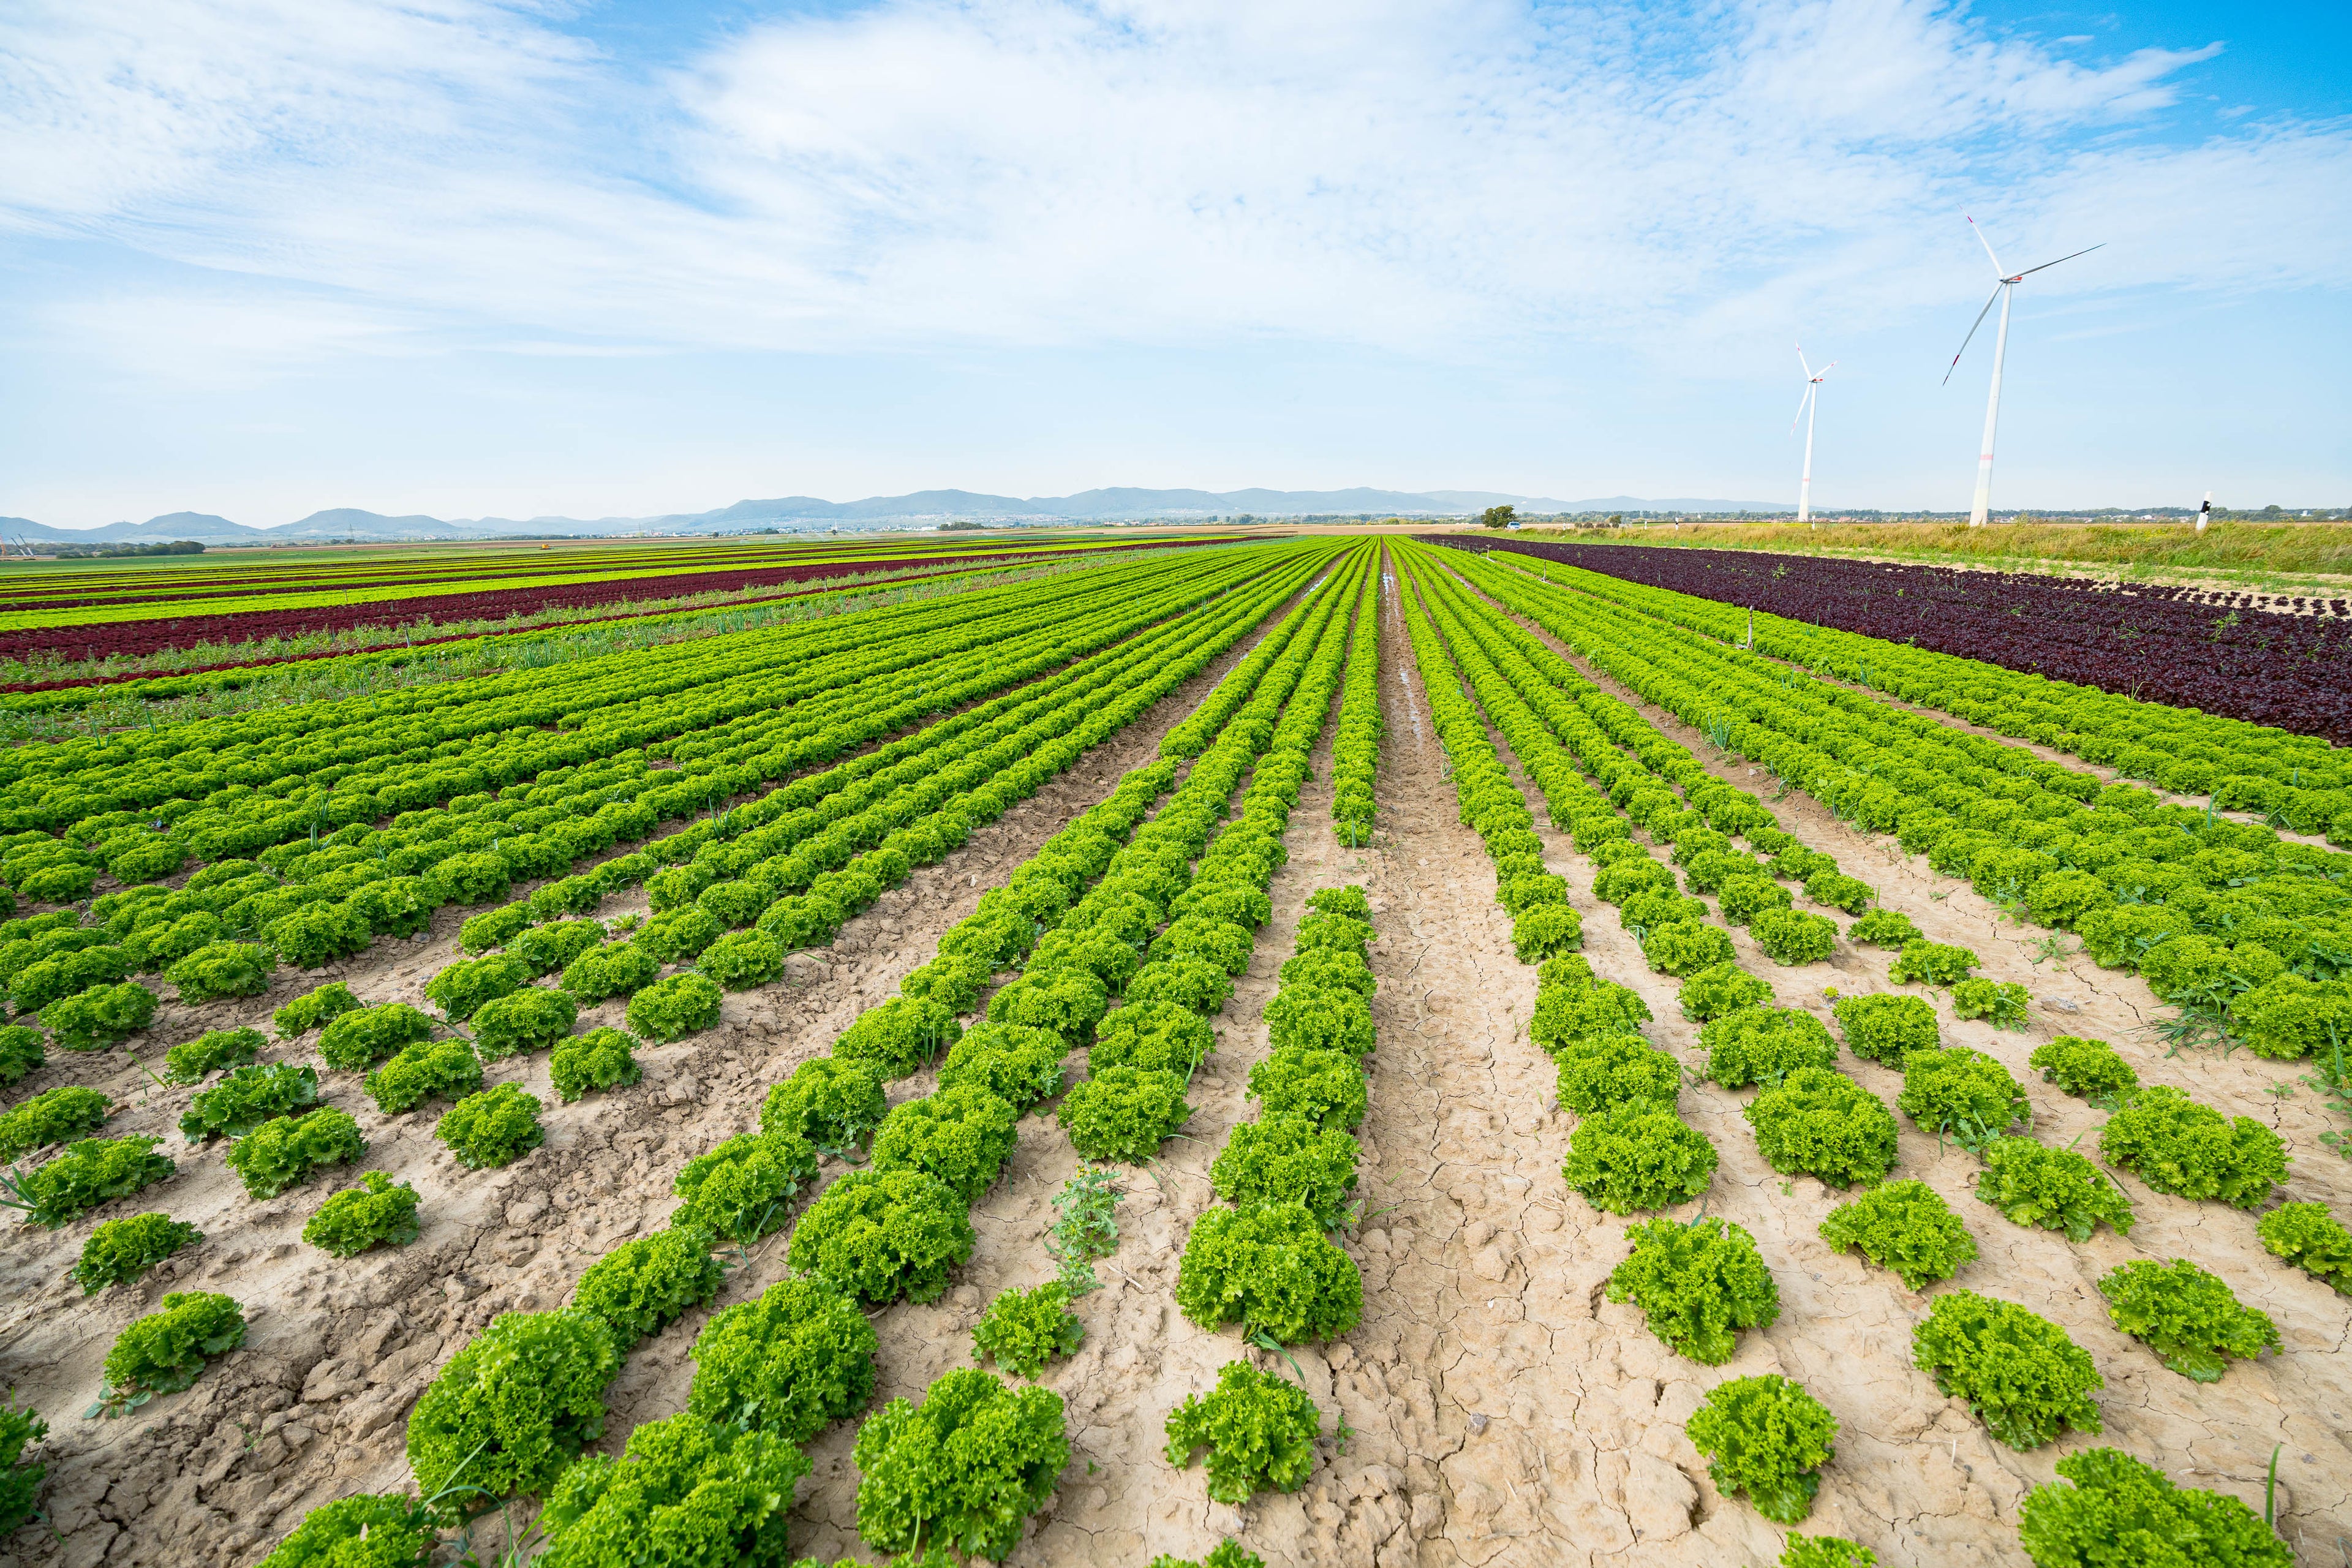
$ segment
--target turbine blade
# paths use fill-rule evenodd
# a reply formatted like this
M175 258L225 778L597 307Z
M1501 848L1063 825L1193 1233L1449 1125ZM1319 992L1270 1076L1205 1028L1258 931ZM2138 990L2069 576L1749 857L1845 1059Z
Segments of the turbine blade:
M1832 361L1824 366L1821 372L1815 374L1811 379L1817 383L1825 378L1828 374L1839 362Z
M2021 278L2060 264L2065 260L2071 259L2104 247L2105 241L2097 245L2028 269L2017 275Z
M1810 381L1801 397L1790 428L1790 434L1793 435L1798 424L1803 417L1807 405L1813 395L1814 388Z
M1980 226L1976 225L1972 217L1964 215L1972 230L1983 247L1995 268L1997 275L2004 275L2000 265Z
M1947 384L1960 358L1985 318L2000 297L2002 289L2008 286L2005 281L1997 285L1984 308L1980 311L1948 370L1942 384Z
M1812 373L1799 343L1796 351L1800 359L1801 364L1808 380L1811 378Z

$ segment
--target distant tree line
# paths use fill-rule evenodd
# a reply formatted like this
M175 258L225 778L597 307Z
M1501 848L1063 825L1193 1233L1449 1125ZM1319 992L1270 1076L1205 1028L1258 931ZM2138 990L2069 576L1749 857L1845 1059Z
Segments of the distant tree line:
M184 540L165 542L87 546L65 545L57 550L59 558L107 558L152 556L199 555L205 552L206 547L203 542Z

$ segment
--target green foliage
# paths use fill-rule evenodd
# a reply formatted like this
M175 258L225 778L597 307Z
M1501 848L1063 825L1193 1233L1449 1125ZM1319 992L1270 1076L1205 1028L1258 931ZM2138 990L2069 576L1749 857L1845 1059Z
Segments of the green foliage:
M717 919L698 906L688 906L657 916L647 921L634 938L635 944L663 963L683 963L698 955L723 933L726 929Z
M2118 1330L2146 1342L2167 1367L2200 1384L2220 1380L2231 1356L2250 1360L2282 1348L2279 1332L2266 1313L2242 1306L2225 1281L2192 1263L2177 1258L2168 1265L2142 1258L2119 1266L2099 1280L2099 1291L2109 1300L2109 1317Z
M39 1016L60 1047L71 1051L95 1050L119 1044L149 1025L159 1005L155 994L141 984L128 981L117 984L100 985L47 1005Z
M1266 1568L1261 1556L1242 1548L1234 1539L1228 1538L1219 1542L1202 1560L1180 1559L1170 1553L1162 1553L1153 1558L1148 1568Z
M1766 910L1748 921L1750 933L1760 948L1779 963L1790 965L1827 961L1834 951L1838 927L1828 917L1786 910Z
M1232 994L1233 980L1221 967L1198 957L1178 955L1150 962L1129 983L1124 994L1129 1005L1154 1002L1169 1002L1206 1016L1220 1012Z
M169 1158L151 1152L162 1140L145 1135L109 1139L85 1138L69 1144L60 1154L23 1177L11 1177L0 1193L0 1206L18 1208L28 1222L55 1229L106 1202L131 1194L171 1175L176 1167Z
M1878 1097L1841 1073L1824 1067L1800 1067L1777 1085L1766 1089L1744 1112L1755 1132L1759 1152L1774 1169L1784 1173L1806 1173L1839 1187L1881 1180L1896 1161L1896 1122Z
M1250 1068L1246 1095L1259 1100L1265 1115L1298 1115L1323 1126L1352 1129L1361 1121L1369 1104L1368 1089L1363 1069L1355 1058L1344 1052L1290 1049L1271 1052Z
M359 1160L367 1147L355 1121L347 1111L323 1107L299 1118L283 1117L263 1122L247 1135L234 1142L226 1156L226 1164L239 1174L250 1197L268 1199L307 1180L314 1171L325 1165Z
M1240 1210L1274 1202L1301 1202L1322 1229L1335 1229L1344 1223L1356 1184L1357 1142L1351 1135L1336 1128L1322 1128L1300 1116L1280 1115L1235 1125L1211 1169L1211 1182L1218 1198Z
M509 1081L466 1097L442 1114L434 1132L459 1162L472 1169L499 1168L510 1163L544 1142L544 1132L537 1119L542 1102Z
M575 954L562 971L561 985L565 992L585 1003L593 1004L615 995L631 995L655 982L662 968L658 959L643 946L641 938L637 941L607 942Z
M221 1136L243 1138L272 1118L302 1115L319 1105L319 1082L315 1068L281 1062L262 1066L248 1065L234 1068L218 1085L196 1094L178 1124L183 1134L190 1142L204 1142Z
M936 1300L947 1288L949 1270L968 1258L977 1240L965 1205L947 1185L919 1172L859 1170L835 1180L805 1211L792 1236L789 1258L793 1268L813 1274L841 1292L877 1305L905 1298L919 1303Z
M1997 984L1982 978L1959 981L1952 989L1952 1000L1955 1016L1961 1018L1984 1018L1995 1026L2007 1029L2023 1028L2027 1023L2030 996L2025 985L2017 983Z
M709 1320L689 1352L696 1365L688 1397L688 1412L701 1418L770 1432L789 1442L804 1442L828 1425L862 1408L873 1393L877 1337L870 1322L848 1297L813 1278L781 1280L755 1300L723 1310Z
M1792 900L1789 891L1768 875L1736 875L1724 879L1717 894L1723 918L1729 924L1748 925L1766 911L1787 909Z
M1859 1058L1900 1069L1913 1053L1940 1048L1940 1035L1933 1005L1922 997L1893 994L1880 994L1840 998L1832 1009L1849 1049Z
M2294 1568L2294 1554L2266 1522L2238 1499L2208 1490L2179 1488L2161 1471L2114 1448L2097 1447L2058 1459L2055 1472L2072 1486L2055 1482L2030 1490L2020 1511L2020 1542L2036 1568Z
M1679 977L1690 975L1713 966L1732 964L1736 953L1728 935L1716 927L1691 921L1672 922L1650 928L1642 940L1643 952L1652 971Z
M459 946L469 954L477 954L506 945L533 923L533 917L527 903L519 902L467 918L460 927Z
M1515 954L1522 963L1533 963L1580 949L1584 942L1580 913L1562 903L1543 903L1522 910L1514 917L1512 937Z
M163 977L178 988L180 1001L188 1004L261 994L267 989L275 961L268 951L257 944L219 941L199 948L172 965Z
M1909 916L1897 911L1880 908L1864 915L1848 928L1847 938L1852 943L1900 949L1912 942L1923 939Z
M1216 1035L1205 1018L1170 1003L1131 1004L1112 1012L1102 1021L1087 1056L1089 1068L1098 1073L1114 1066L1171 1072L1187 1080L1201 1060L1216 1048ZM1061 1048L1062 1037L1046 1030L1032 1030L1032 1034ZM1369 1014L1364 1015L1367 1030L1361 1044L1369 1049ZM982 1025L982 1029L1003 1029L1014 1026ZM1335 1038L1327 1048L1344 1048Z
M2159 1085L2138 1091L2105 1126L2100 1136L2100 1150L2108 1163L2133 1171L2154 1190L2193 1199L2217 1199L2243 1209L2254 1209L2268 1200L2273 1186L2284 1182L2288 1157L2279 1135L2249 1116L2230 1117L2197 1102L2179 1089Z
M1772 990L1767 982L1745 973L1733 963L1726 962L1697 972L1685 979L1677 997L1684 1015L1693 1021L1705 1022L1744 1008L1771 1003Z
M421 1232L417 1215L419 1196L406 1182L395 1184L385 1172L369 1171L361 1173L361 1187L340 1189L326 1199L304 1227L301 1238L337 1258L349 1258L379 1246L401 1247L415 1240Z
M753 929L730 932L716 939L698 955L698 970L729 990L743 990L770 983L782 973L785 951L774 938Z
M821 1151L838 1154L852 1148L880 1123L888 1108L881 1079L869 1064L820 1056L803 1063L788 1079L770 1091L761 1110L761 1126L766 1131L791 1131Z
M429 1039L435 1026L425 1015L405 1004L396 1003L344 1013L328 1023L319 1040L319 1056L331 1068L345 1070L363 1070L391 1058L410 1044Z
M543 1492L567 1463L601 1435L604 1418L604 1391L620 1367L620 1355L603 1320L577 1308L547 1312L499 1314L486 1330L459 1348L413 1407L406 1429L406 1457L425 1497L450 1496L444 1511L460 1519L516 1492Z
M1949 1278L1978 1256L1977 1244L1962 1220L1933 1188L1919 1181L1900 1181L1876 1186L1832 1210L1819 1228L1822 1237L1836 1251L1856 1247L1873 1262L1897 1273L1910 1290L1922 1291L1927 1285Z
M335 1017L359 1009L362 1005L345 983L338 981L324 984L279 1006L273 1015L273 1024L280 1038L291 1039L318 1027Z
M472 960L460 960L443 968L425 984L425 994L451 1022L463 1022L487 1003L524 988L535 977L530 965L515 955L503 953Z
M1558 1097L1561 1107L1582 1116L1622 1105L1644 1105L1672 1110L1677 1103L1683 1068L1670 1054L1654 1048L1638 1034L1579 1037L1556 1049Z
M1632 1226L1625 1233L1634 1250L1612 1271L1606 1289L1609 1300L1636 1305L1659 1340L1681 1354L1708 1364L1722 1364L1735 1353L1738 1330L1770 1325L1779 1316L1778 1290L1748 1230L1716 1216L1686 1224L1662 1218Z
M629 1028L639 1037L663 1042L674 1041L717 1025L720 1016L721 990L701 974L689 973L665 978L636 992L627 1006L626 1018Z
M712 1424L688 1414L640 1425L631 1432L621 1459L592 1453L562 1472L540 1521L550 1544L536 1563L546 1568L603 1568L625 1563L659 1563L667 1568L739 1568L747 1564L783 1564L788 1558L787 1541L793 1489L811 1466L796 1447L775 1436Z
M367 1074L362 1086L383 1115L402 1115L436 1098L459 1098L480 1089L483 1082L482 1066L472 1047L461 1039L415 1041L403 1047L389 1062Z
M1074 1086L1060 1102L1056 1113L1074 1147L1085 1159L1139 1163L1157 1153L1160 1144L1190 1118L1193 1110L1185 1098L1185 1079L1172 1071L1111 1066ZM1339 1056L1330 1051L1301 1055Z
M596 920L581 919L557 921L527 929L516 934L507 945L510 954L522 962L540 976L564 971L568 965L605 941L605 928Z
M1982 962L1970 950L1954 945L1935 943L1923 939L1906 942L1890 966L1890 979L1896 984L1917 983L1948 987L1967 979Z
M983 1089L1010 1103L1018 1114L1024 1114L1062 1091L1066 1042L1050 1031L1011 1025L982 1023L964 1032L940 1067L937 1080L941 1090L969 1084ZM1132 1009L1132 1005L1111 1015L1103 1026L1106 1035L1116 1019Z
M239 1305L226 1295L201 1292L175 1292L165 1295L160 1310L137 1319L122 1331L104 1361L102 1397L88 1415L120 1415L158 1395L178 1392L193 1385L210 1360L236 1347L245 1339L246 1324Z
M565 1103L575 1102L591 1091L605 1091L638 1082L644 1074L633 1053L638 1042L621 1029L604 1026L558 1041L549 1062L553 1089Z
M2013 1223L2062 1231L2076 1243L2087 1242L2099 1221L2105 1220L2118 1235L2127 1235L2136 1220L2129 1198L2086 1158L2072 1149L2056 1149L2025 1137L1998 1137L1980 1150L1986 1163L1975 1187L1978 1198L2001 1210Z
M2042 1071L2044 1080L2057 1084L2063 1091L2110 1110L2139 1086L2138 1075L2106 1041L2061 1035L2035 1048L2029 1059L2030 1066Z
M135 1281L170 1256L205 1239L197 1228L158 1212L110 1219L95 1226L69 1276L89 1295L110 1285Z
M1805 895L1815 902L1837 909L1851 916L1862 916L1875 895L1874 889L1862 879L1831 869L1816 870L1803 880Z
M1354 987L1311 980L1286 985L1266 1002L1263 1015L1269 1026L1269 1046L1274 1049L1291 1045L1311 1049L1339 1049L1361 1057L1374 1047L1375 1031L1367 996Z
M1262 1372L1246 1362L1234 1361L1222 1368L1215 1388L1206 1395L1191 1395L1171 1411L1165 1425L1167 1458L1171 1464L1189 1468L1196 1451L1206 1447L1207 1492L1212 1499L1238 1508L1260 1490L1296 1491L1313 1471L1321 1422L1313 1400L1304 1389L1278 1375Z
M624 1243L587 1268L574 1289L571 1305L595 1314L612 1329L615 1343L625 1353L635 1343L658 1332L689 1310L715 1298L726 1272L712 1252L716 1240L710 1231L691 1226L673 1226Z
M1615 983L1591 981L1588 975L1581 979L1564 979L1559 984L1540 983L1537 1003L1529 1026L1532 1041L1548 1051L1555 1051L1567 1041L1588 1037L1635 1033L1640 1024L1653 1020L1651 1010L1633 990ZM1543 966L1548 973L1562 960L1556 959Z
M1829 1536L1809 1537L1793 1533L1787 1539L1778 1568L1877 1568L1879 1560L1874 1552L1844 1538Z
M7 1539L36 1513L35 1499L47 1470L46 1465L24 1461L23 1452L47 1434L47 1425L31 1406L18 1408L0 1400L0 1542Z
M40 1033L31 1026L21 1025L0 1026L0 1089L9 1088L46 1062L46 1056Z
M932 1175L951 1188L968 1205L974 1203L995 1179L1017 1142L1018 1114L1010 1104L978 1085L962 1085L913 1100L889 1111L876 1132L871 1152L874 1170L908 1169Z
M942 1544L968 1555L1003 1559L1018 1544L1024 1521L1050 1497L1069 1458L1062 1398L1043 1387L1012 1390L996 1375L976 1368L948 1371L930 1384L921 1404L896 1399L861 1426L852 1457L862 1476L856 1497L858 1535L869 1544L891 1552Z
M562 991L528 987L484 1004L472 1016L473 1042L485 1060L496 1060L548 1047L568 1036L577 1022L577 1003Z
M1109 992L1096 974L1082 969L1062 968L1027 973L1000 989L988 1000L988 1021L1046 1028L1075 1044L1084 1043L1108 1008ZM944 1019L944 1008L936 1004L919 1005L938 1007L942 1019L942 1034L934 1046L934 1051L952 1043L954 1035L943 1031L952 1023ZM1241 931L1242 928L1220 923L1219 931ZM918 1006L903 996L896 1002Z
M365 917L348 902L308 903L267 924L263 933L278 957L302 969L316 968L330 962L364 951L376 934Z
M2090 1394L2105 1385L2089 1354L2077 1347L2059 1326L2019 1305L1955 1289L1934 1298L1927 1317L1914 1329L1915 1364L1932 1374L1941 1393L1966 1400L1994 1438L2020 1450L2040 1447L2072 1428L2094 1435L2102 1429L2097 1407Z
M1686 1422L1686 1434L1700 1455L1709 1460L1709 1475L1725 1496L1744 1491L1759 1514L1780 1524L1793 1525L1806 1518L1819 1489L1818 1468L1832 1459L1838 1425L1828 1410L1798 1384L1782 1376L1769 1373L1732 1379L1716 1386Z
M1092 1261L1115 1252L1118 1238L1116 1210L1120 1190L1113 1173L1101 1167L1085 1167L1065 1184L1052 1202L1056 1215L1044 1244L1059 1267L1061 1279L1074 1297L1099 1288L1099 1283L1091 1268Z
M781 1130L736 1137L689 1161L680 1171L673 1190L687 1201L672 1215L673 1225L699 1226L722 1238L745 1245L781 1227L788 1217L788 1201L816 1177L819 1158L814 1148L791 1131Z
M1246 1339L1265 1333L1283 1344L1333 1338L1353 1328L1362 1314L1362 1280L1353 1259L1330 1241L1304 1205L1294 1201L1240 1211L1211 1209L1195 1221L1181 1257L1175 1299L1185 1318L1205 1329L1238 1321Z
M1977 1152L2014 1124L2031 1125L2031 1106L2022 1089L1996 1058L1971 1049L1958 1047L1909 1054L1904 1062L1905 1086L1895 1103L1923 1131Z
M165 1055L164 1080L174 1085L193 1085L217 1069L252 1061L268 1040L258 1030L247 1027L209 1030L196 1039L169 1048Z
M2340 1294L2352 1295L2352 1235L2322 1203L2294 1202L2283 1205L2262 1219L2258 1233L2266 1249L2330 1286Z
M257 1568L430 1568L438 1545L437 1527L432 1516L414 1499L403 1494L361 1494L337 1500L312 1510Z
M79 1086L63 1086L32 1097L0 1116L0 1163L13 1163L30 1152L50 1144L67 1142L92 1134L110 1115L111 1100L101 1091Z
M1832 1068L1837 1060L1836 1044L1822 1022L1801 1010L1761 1005L1745 1007L1715 1016L1701 1029L1700 1043L1709 1050L1706 1075L1727 1089L1777 1081L1801 1068Z
M1073 1354L1084 1338L1084 1328L1069 1310L1070 1292L1065 1284L1057 1279L1030 1289L1005 1289L998 1293L973 1331L975 1358L992 1358L1003 1370L1025 1378L1035 1378L1049 1361Z
M1718 1159L1712 1143L1671 1110L1638 1103L1604 1110L1583 1118L1570 1137L1570 1151L1562 1169L1566 1184L1599 1209L1621 1215L1671 1206L1696 1196L1707 1188Z

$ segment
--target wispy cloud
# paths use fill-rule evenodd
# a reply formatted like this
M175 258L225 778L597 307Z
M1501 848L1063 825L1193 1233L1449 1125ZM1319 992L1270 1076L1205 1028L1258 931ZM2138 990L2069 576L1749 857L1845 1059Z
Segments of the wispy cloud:
M140 342L183 335L212 363L263 372L295 356L491 342L578 353L667 348L905 349L949 345L1216 344L1312 339L1475 357L1506 353L1531 334L1694 346L1836 303L1859 326L1977 292L1981 267L1955 216L1967 204L2025 254L2108 238L2098 263L2051 278L2053 290L2344 285L2352 276L2352 127L2269 123L2183 145L2166 113L2209 44L2087 64L2052 46L1992 37L1958 8L1921 0L1754 0L1734 5L1309 5L1301 0L901 0L752 25L653 79L588 47L547 7L476 0L46 0L0 20L0 227L111 243L244 280L234 308L213 288L132 312ZM82 325L119 301L72 304ZM299 284L291 303L250 290Z

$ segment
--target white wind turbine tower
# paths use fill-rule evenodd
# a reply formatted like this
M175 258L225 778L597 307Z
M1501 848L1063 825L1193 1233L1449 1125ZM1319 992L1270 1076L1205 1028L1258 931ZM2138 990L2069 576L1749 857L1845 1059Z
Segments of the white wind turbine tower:
M1969 527L1984 526L1989 517L1990 481L2001 380L2013 289L2024 277L2102 247L2105 242L2012 275L2005 272L1979 227L1969 216L1967 220L1994 265L1997 281L1994 293L1973 323L1943 381L1947 385L1957 364L1996 300L2001 308L1979 464Z
M1799 521L1810 525L1810 491L1813 452L1814 416L1817 412L1817 394L1819 385L1837 362L1830 362L1818 373L1813 372L1802 353L1801 342L1796 349L1807 381L1797 416L1804 419L1806 426L1805 455L1801 485ZM1792 418L1790 433L1794 433L1795 422Z

